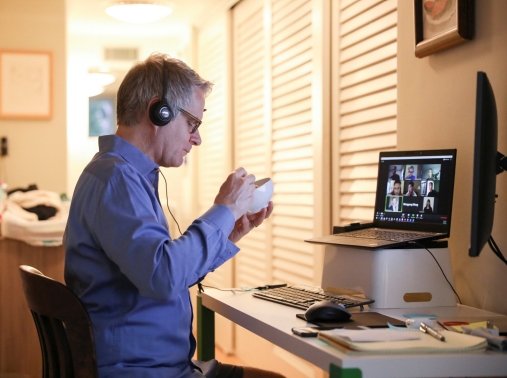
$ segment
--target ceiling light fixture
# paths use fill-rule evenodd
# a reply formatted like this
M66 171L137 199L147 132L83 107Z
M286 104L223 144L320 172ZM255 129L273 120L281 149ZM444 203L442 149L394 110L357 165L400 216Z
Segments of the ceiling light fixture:
M172 13L172 8L162 3L148 0L134 0L130 1L114 1L106 8L105 12L110 16L121 21L131 23L147 23L156 21L165 17Z
M87 81L93 85L98 86L105 86L113 83L116 79L114 75L104 68L91 68L88 70Z
M114 82L116 77L112 74L105 68L92 68L88 70L86 83L88 95L90 97L103 93L106 89L104 87Z
M87 85L87 93L88 97L93 97L101 94L105 92L105 88L103 87L98 87L88 84Z

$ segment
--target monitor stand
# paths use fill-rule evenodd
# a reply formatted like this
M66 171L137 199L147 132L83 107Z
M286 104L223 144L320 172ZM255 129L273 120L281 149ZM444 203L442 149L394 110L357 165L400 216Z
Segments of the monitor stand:
M370 250L358 248L326 245L321 286L325 289L335 289L363 293L366 297L376 300L370 307L378 309L456 306L456 297L437 264L428 251L419 247L414 249L408 248ZM434 242L428 247L438 261L448 280L453 284L453 279L447 240L439 243Z

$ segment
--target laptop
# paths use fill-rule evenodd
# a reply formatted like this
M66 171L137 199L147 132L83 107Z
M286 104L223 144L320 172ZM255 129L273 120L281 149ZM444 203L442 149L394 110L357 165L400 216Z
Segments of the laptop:
M342 228L345 232L304 240L310 243L350 246L374 249L395 247L432 240L447 238L450 234L454 181L455 176L456 148L447 150L401 151L380 152L379 157L376 195L373 221L364 225L359 223L354 223Z

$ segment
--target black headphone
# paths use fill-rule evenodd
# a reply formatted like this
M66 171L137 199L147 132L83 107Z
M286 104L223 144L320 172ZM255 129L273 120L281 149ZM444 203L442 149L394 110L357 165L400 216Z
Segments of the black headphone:
M174 119L174 113L171 107L169 106L166 95L167 91L167 80L166 63L164 59L163 64L163 91L159 101L154 102L150 107L149 112L149 116L152 123L158 126L164 126Z

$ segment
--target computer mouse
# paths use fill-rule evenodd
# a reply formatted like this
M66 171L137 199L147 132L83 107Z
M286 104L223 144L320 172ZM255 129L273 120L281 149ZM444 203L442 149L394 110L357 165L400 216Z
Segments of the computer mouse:
M326 300L317 302L312 305L306 310L305 315L306 320L310 322L315 321L345 321L350 319L351 315L349 311L343 305Z

